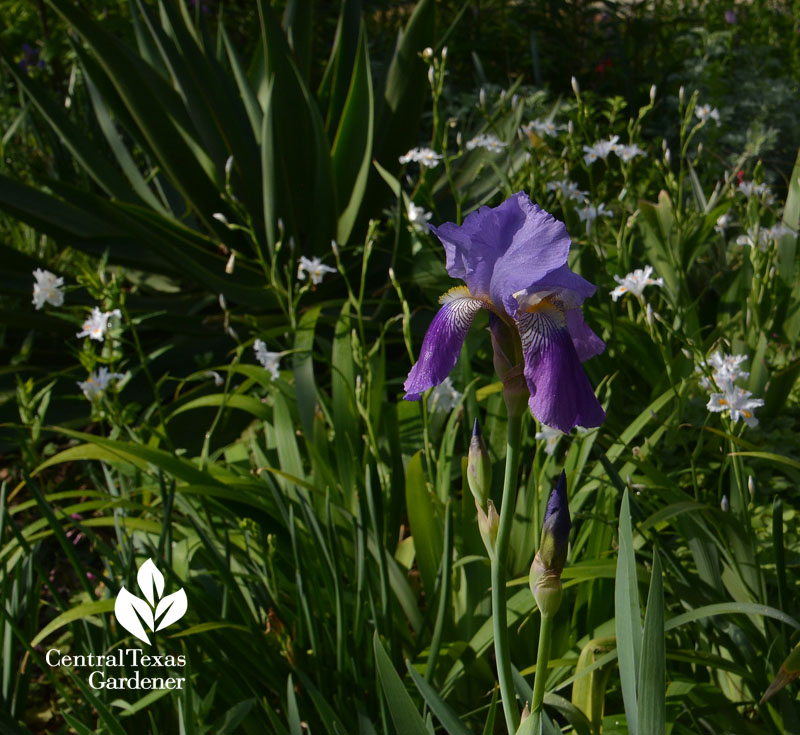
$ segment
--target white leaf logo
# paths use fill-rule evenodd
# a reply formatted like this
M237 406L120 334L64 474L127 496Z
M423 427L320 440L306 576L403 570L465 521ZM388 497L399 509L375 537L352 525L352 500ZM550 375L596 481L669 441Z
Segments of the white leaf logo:
M132 594L123 585L116 599L114 613L120 625L141 641L150 645L150 641L142 622L153 632L163 629L183 617L187 609L187 596L182 588L172 594L163 596L164 586L164 577L149 557L140 567L137 574L137 583L146 601ZM161 618L157 628L155 621Z

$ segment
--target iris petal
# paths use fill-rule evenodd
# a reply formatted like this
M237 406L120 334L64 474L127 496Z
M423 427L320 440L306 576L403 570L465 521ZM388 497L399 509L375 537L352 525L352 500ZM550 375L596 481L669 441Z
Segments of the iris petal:
M443 382L456 364L464 340L477 312L487 305L483 301L472 297L466 287L461 286L451 289L440 298L441 308L432 321L425 336L417 363L413 367L405 383L406 400L418 400L424 391Z
M591 427L599 426L604 420L605 414L584 371L568 328L566 314L554 308L539 310L522 314L517 321L524 357L524 373L530 392L529 406L533 415L543 423L568 434L574 426Z

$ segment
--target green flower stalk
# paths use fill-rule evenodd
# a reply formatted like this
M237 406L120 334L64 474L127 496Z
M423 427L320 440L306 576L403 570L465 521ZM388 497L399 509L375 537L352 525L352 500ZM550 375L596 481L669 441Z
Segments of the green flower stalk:
M531 709L535 713L541 711L550 652L553 619L561 604L562 592L561 574L566 561L571 523L569 512L565 474L563 471L549 499L542 530L539 549L536 554L530 570L529 583L540 612L540 633Z

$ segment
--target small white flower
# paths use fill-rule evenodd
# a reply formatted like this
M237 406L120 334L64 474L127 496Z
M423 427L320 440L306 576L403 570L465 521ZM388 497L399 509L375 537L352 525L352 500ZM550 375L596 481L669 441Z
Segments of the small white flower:
M720 117L719 112L716 108L712 108L709 104L706 104L695 107L695 114L699 120L704 121L709 119L713 119L718 127L720 123Z
M227 226L229 223L226 217L223 213L217 212L212 214L212 217L221 223Z
M94 340L103 341L108 328L109 321L112 316L121 317L121 313L119 309L115 309L107 312L102 312L99 307L93 307L90 317L85 320L82 326L82 331L75 335L79 338L87 336Z
M695 371L703 374L705 368L711 368L713 380L716 387L724 392L729 391L737 380L749 378L749 372L741 369L740 365L748 360L748 355L733 355L719 351L715 351L704 364L696 367ZM700 385L707 390L712 390L711 382L705 374L700 379Z
M494 135L479 134L466 143L466 148L469 152L477 148L482 148L491 152L499 153L507 144L501 141Z
M635 143L628 145L617 145L614 151L618 157L627 162L638 156L646 156L646 152Z
M270 374L273 380L279 379L279 364L281 357L281 353L268 351L264 342L257 338L254 344L254 350L258 361Z
M789 227L780 222L768 229L770 238L777 240L786 235L790 235L796 238L797 237L797 233Z
M651 278L653 271L653 267L648 265L643 269L636 269L631 273L627 274L623 279L614 274L614 278L619 285L611 292L612 299L616 302L620 297L627 293L631 293L637 297L641 297L646 286L651 285L664 286L663 278Z
M523 130L527 135L532 131L541 137L546 136L556 137L558 133L566 130L566 126L562 124L555 124L551 119L546 120L536 119L530 121L527 125L523 126Z
M585 221L588 235L591 231L592 222L599 217L613 217L614 214L612 210L607 210L604 203L600 203L599 205L593 206L588 204L578 210L578 214L581 221Z
M609 154L616 151L617 143L619 136L614 135L607 140L601 140L591 146L584 145L583 149L585 153L584 158L585 163L589 165L600 158L606 160Z
M208 377L213 378L215 385L218 387L223 385L224 381L222 377L218 372L214 371L207 371L204 376Z
M411 225L420 230L424 230L427 229L427 222L432 218L432 212L425 211L424 207L415 205L413 202L409 202L407 210L407 216Z
M721 234L724 234L725 229L733 223L734 219L732 212L727 212L717 218L715 227L715 231Z
M586 202L588 197L588 192L579 189L577 184L567 179L550 182L546 185L546 191L559 191L565 200L573 200L580 203Z
M720 412L729 411L731 419L735 424L740 418L750 427L758 425L758 420L753 413L754 409L764 405L764 401L760 399L753 399L750 391L732 385L729 390L719 393L712 393L706 407L711 412Z
M429 168L433 168L437 166L442 159L442 156L431 149L426 147L415 147L399 158L400 163L405 164L412 162L418 163L422 166Z
M550 456L553 455L558 441L564 434L560 431L545 424L540 424L541 430L535 433L535 440L546 441L545 449L545 453Z
M745 234L738 236L736 240L737 245L756 247L760 250L765 251L767 250L771 236L770 228L756 227L749 227Z
M432 412L449 412L457 405L463 394L454 388L451 380L448 376L442 383L433 388L428 398L428 409Z
M32 302L35 306L38 311L47 303L57 307L63 306L64 300L64 296L63 287L64 279L55 275L49 271L37 268L32 272L35 280L33 288L33 298Z
M88 400L92 401L107 389L112 380L119 380L125 377L123 373L110 373L108 367L100 367L99 370L91 374L86 381L78 381L78 385Z
M326 273L335 273L336 269L322 264L321 258L315 257L309 259L301 255L298 265L297 278L304 281L307 273L310 277L312 285L320 284Z
M764 183L757 183L750 181L741 181L738 186L738 191L747 197L754 196L759 198L763 197L766 204L772 204L775 200L774 195L768 185Z

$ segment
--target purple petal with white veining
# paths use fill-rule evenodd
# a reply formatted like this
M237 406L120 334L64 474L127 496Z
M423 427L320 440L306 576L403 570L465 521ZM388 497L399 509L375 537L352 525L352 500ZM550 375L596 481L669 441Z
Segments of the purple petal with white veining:
M464 286L452 289L441 297L442 307L432 321L425 336L417 363L413 366L405 383L406 400L418 400L424 391L444 381L457 362L463 342L475 316L485 303L472 297Z
M567 326L565 314L552 307L523 314L517 322L522 343L524 359L524 374L530 391L529 406L533 415L543 423L568 434L575 426L590 427L599 426L605 418L605 414L597 399L581 364Z

